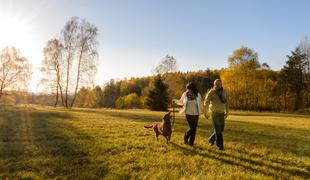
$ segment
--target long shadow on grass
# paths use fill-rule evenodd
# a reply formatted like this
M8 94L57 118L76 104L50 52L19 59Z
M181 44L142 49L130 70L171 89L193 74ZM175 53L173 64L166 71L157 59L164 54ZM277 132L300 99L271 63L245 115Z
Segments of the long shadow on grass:
M309 118L310 116L309 112L308 114L301 114L285 113L276 113L260 112L262 113L258 112L232 112L231 115L242 116L266 116L277 117L281 117L288 118L286 117L297 118Z
M266 148L279 150L285 153L289 152L301 157L310 157L309 150L310 146L310 132L302 129L298 129L281 127L270 125L251 122L247 122L234 120L227 122L227 124L225 132L225 136L228 136L227 140L228 139L245 144L248 144L259 147L266 147Z
M16 166L19 161L18 159L22 159L23 155L24 154L26 145L25 140L22 136L23 132L19 132L24 129L21 127L22 121L17 119L16 117L22 116L20 112L9 111L6 109L1 109L0 112L1 117L0 118L0 174L0 178L5 179L6 179L9 173L15 171L15 172L19 171L20 166Z
M93 139L65 121L71 121L75 119L70 114L63 112L34 111L24 110L10 110L6 110L3 117L5 123L0 128L0 130L7 129L1 136L2 139L7 140L6 144L9 144L1 150L1 160L7 161L8 166L0 170L7 174L8 173L13 177L19 177L15 174L25 171L34 173L46 178L71 178L82 177L86 175L88 179L97 178L95 177L103 176L106 170L105 167L101 167L94 170L88 165L90 164L89 153L86 147L82 147L83 142L91 143ZM20 134L31 137L24 139L27 141L32 138L32 142L26 142L16 141L16 140ZM24 130L23 127L15 129L18 124L24 124L23 120L32 129ZM28 144L31 143L33 148L30 148L28 153L25 152L25 144ZM39 161L33 162L31 161L35 159L40 159ZM22 131L25 133L20 133L17 131ZM90 169L92 173L88 174ZM25 118L25 114L28 116Z
M120 118L124 119L133 120L139 122L149 122L151 123L155 121L161 121L161 118L164 116L165 112L162 113L157 115L152 114L148 114L138 113L140 112L135 113L134 111L130 112L126 111L115 111L105 110L97 111L94 110L90 111L85 111L89 113L89 112L103 115ZM81 112L77 110L76 110L72 110L74 111Z
M225 140L238 142L239 143L246 144L253 147L264 147L273 150L280 151L284 153L292 153L300 157L310 157L309 150L310 132L305 130L299 129L280 127L266 124L262 124L253 122L247 122L235 120L230 120L226 122L226 126L224 132ZM130 112L131 113L125 112L101 111L95 111L93 112L117 118L121 118L126 119L131 121L142 122L149 124L155 121L160 121L160 117L153 116L152 114L148 115ZM199 132L204 135L208 136L212 128L209 121L207 124L203 118L199 122ZM187 124L184 119L180 119L178 116L174 127L174 131L183 133L184 129L187 128Z
M189 155L198 155L203 157L217 160L223 163L244 168L255 173L260 173L266 175L266 176L279 177L279 173L286 173L293 176L297 176L301 178L308 178L310 177L309 172L296 169L289 167L291 169L288 169L276 166L271 164L271 160L270 162L259 160L255 160L243 157L248 154L240 154L240 156L238 156L230 154L224 152L220 152L213 150L209 149L197 148L187 148L179 145L175 143L171 142L171 145L176 149L183 152L184 154ZM202 150L206 151L208 152L202 152ZM265 168L267 169L262 169Z
M134 113L134 111L130 112L114 111L104 110L102 111L91 111L89 112L99 114L101 115L124 119L131 121L139 122L143 122L147 123L144 125L149 125L156 121L157 122L161 121L163 117L165 114L165 112L161 112L163 113L157 115L151 114L145 114L137 112L138 113ZM175 122L177 124L182 124L184 125L188 123L183 119L181 123L180 118L178 115ZM77 111L76 109L75 111Z
M285 153L292 153L300 157L310 157L310 144L309 146L310 138L310 132L302 129L288 128L252 122L247 122L235 120L230 120L226 122L226 126L224 132L224 138L228 141L232 141L248 145L248 146L261 148L264 147L269 149L273 151L279 151ZM106 110L102 111L90 111L93 113L102 114L102 115L125 119L130 121L143 122L147 125L155 121L160 121L161 119L160 114L156 116L150 114L146 114L131 112L113 111ZM205 123L205 119L199 119L199 131L202 135L207 137L212 129L211 122ZM174 127L174 131L183 133L183 132L188 126L186 122L183 117L178 116Z

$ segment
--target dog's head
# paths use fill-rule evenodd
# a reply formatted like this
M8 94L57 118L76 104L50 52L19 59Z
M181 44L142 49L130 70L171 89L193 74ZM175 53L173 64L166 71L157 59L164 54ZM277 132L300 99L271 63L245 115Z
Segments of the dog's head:
M164 115L163 120L164 121L168 123L170 123L171 117L172 119L171 111L168 112L168 113Z

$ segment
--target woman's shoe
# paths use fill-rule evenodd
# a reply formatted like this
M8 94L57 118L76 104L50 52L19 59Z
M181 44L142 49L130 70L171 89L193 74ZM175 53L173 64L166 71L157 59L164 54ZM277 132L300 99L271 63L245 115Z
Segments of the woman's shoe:
M188 138L186 138L186 134L184 134L184 144L188 144Z

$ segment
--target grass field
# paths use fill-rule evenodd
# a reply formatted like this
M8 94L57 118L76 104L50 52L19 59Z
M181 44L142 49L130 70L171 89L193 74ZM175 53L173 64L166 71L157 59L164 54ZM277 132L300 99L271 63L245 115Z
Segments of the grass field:
M161 118L164 112L154 112L139 110L101 110L79 109L68 110L51 108L35 107L24 108L20 107L0 109L0 178L18 178L47 179L51 178L62 179L130 179L212 179L216 178L223 179L310 179L310 116L302 115L267 113L234 112L227 120L224 135L225 151L218 151L216 147L210 147L207 143L207 138L212 130L210 121L200 117L196 143L193 148L182 143L183 132L188 128L183 115L177 115L171 144L167 145L162 135L157 143L152 131L143 127Z

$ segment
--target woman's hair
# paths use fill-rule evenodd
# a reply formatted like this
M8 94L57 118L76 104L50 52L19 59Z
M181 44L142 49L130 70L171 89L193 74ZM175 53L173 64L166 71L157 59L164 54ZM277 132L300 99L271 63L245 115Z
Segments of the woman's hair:
M190 90L197 96L198 96L198 92L199 93L197 88L196 87L193 82L189 82L186 86L186 89Z

